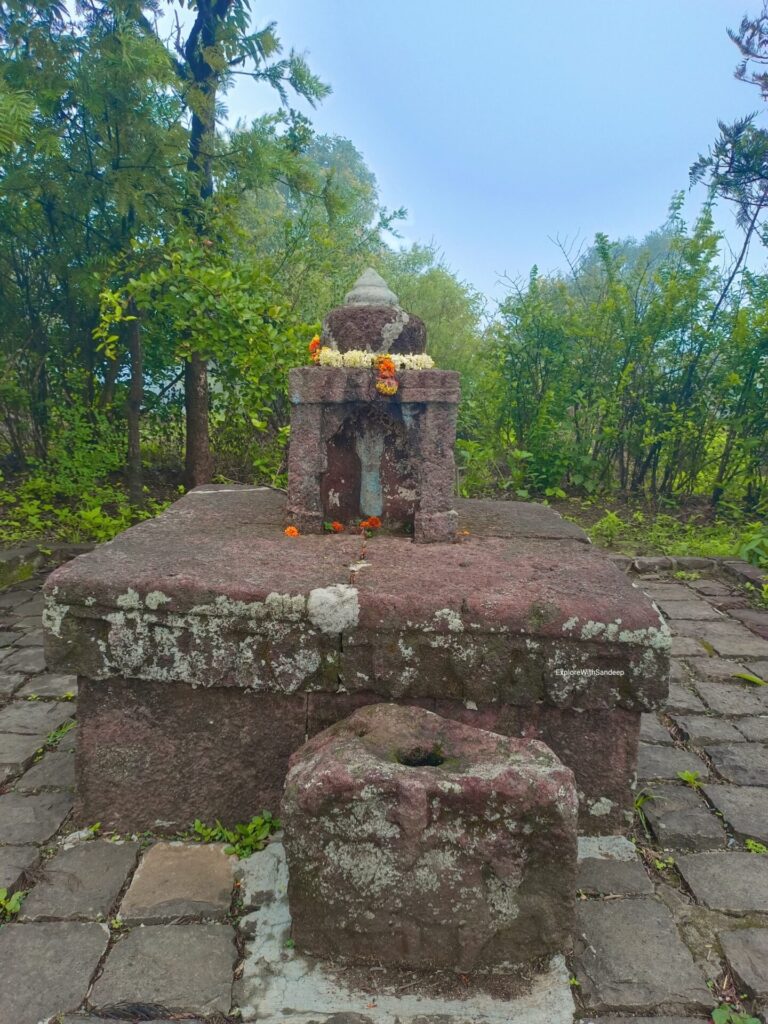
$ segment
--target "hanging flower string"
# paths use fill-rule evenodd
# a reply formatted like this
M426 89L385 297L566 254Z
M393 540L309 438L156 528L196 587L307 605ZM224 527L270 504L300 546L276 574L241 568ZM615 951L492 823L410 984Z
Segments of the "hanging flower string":
M321 346L321 340L319 335L315 335L311 340L308 347L309 348L310 358L313 362L319 363Z

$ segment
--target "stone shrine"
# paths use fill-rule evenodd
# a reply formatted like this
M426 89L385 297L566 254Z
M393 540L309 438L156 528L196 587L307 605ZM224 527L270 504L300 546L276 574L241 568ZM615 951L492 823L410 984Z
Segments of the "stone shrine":
M79 675L76 816L123 832L185 828L197 817L234 824L279 804L290 756L314 735L365 705L389 702L416 706L503 736L542 739L576 776L580 831L593 834L619 831L631 815L641 712L663 706L668 686L670 633L654 605L576 528L548 508L533 503L454 499L452 446L458 391L458 376L431 368L423 357L424 326L400 310L384 283L365 275L340 309L329 314L316 345L320 364L292 371L293 424L289 492L239 485L197 487L162 513L57 569L46 583L45 640L49 669ZM359 517L382 520L384 528L360 532ZM344 355L353 350L362 365L344 366ZM321 534L327 516L340 532Z
M344 305L330 312L324 321L318 365L291 369L289 377L289 392L292 405L287 513L289 520L303 532L322 532L324 523L335 521L347 526L353 521L374 516L386 527L411 532L417 542L451 541L456 535L454 444L459 393L459 376L456 372L409 367L409 358L424 353L427 332L422 321L400 309L395 296L376 272L368 269L346 296ZM392 356L391 376L376 380L371 372L372 356ZM394 376L396 362L402 361L405 367ZM367 355L366 367L358 364Z

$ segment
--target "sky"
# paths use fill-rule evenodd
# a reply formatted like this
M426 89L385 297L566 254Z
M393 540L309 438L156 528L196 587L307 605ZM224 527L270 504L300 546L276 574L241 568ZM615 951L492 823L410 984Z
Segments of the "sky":
M641 237L663 224L673 193L688 189L688 167L717 137L717 124L762 109L759 91L732 77L739 53L725 32L761 5L759 0L478 0L474 3L440 0L269 0L253 5L256 26L274 19L283 48L304 52L313 71L334 89L315 111L299 101L293 105L309 114L317 132L349 137L377 177L382 203L391 208L406 206L409 216L400 228L403 242L435 243L451 270L493 299L505 294L504 277L526 277L535 263L544 273L567 267L557 241L574 252L600 231L612 238ZM226 99L230 119L255 117L275 107L275 94L242 77ZM739 240L730 210L717 215L733 247ZM686 200L686 216L694 217L704 196L700 188Z

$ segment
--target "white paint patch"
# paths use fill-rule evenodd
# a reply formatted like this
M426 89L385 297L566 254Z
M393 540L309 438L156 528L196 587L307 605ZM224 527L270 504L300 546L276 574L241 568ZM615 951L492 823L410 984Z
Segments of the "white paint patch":
M357 625L359 617L359 604L357 588L344 584L338 584L323 588L316 588L310 592L306 605L308 617L314 626L322 632L332 634L340 633Z

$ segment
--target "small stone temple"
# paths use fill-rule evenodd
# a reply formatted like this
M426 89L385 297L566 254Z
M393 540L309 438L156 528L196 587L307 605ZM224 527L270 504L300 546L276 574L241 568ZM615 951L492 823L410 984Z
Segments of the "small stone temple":
M340 308L332 310L325 319L320 342L333 360L327 364L290 370L291 432L287 513L291 521L304 532L322 532L324 523L335 521L345 524L374 516L387 528L411 533L417 542L451 541L456 535L454 443L459 395L459 373L431 368L408 369L408 357L424 354L427 333L422 321L399 308L397 297L371 268L360 277ZM377 379L371 372L372 356L404 357L406 368L391 377ZM368 355L367 366L358 365Z
M366 272L339 308L329 313L311 348L315 363L290 372L292 419L288 493L252 486L199 486L161 514L55 570L46 584L45 641L49 667L79 675L76 815L122 831L184 828L197 817L235 823L280 803L290 758L307 740L366 705L386 703L415 707L496 735L544 742L574 774L581 832L598 835L622 830L631 814L641 712L662 706L668 689L669 631L653 604L574 526L541 504L455 498L453 452L459 376L433 367L424 352L425 325L402 310L380 277Z

